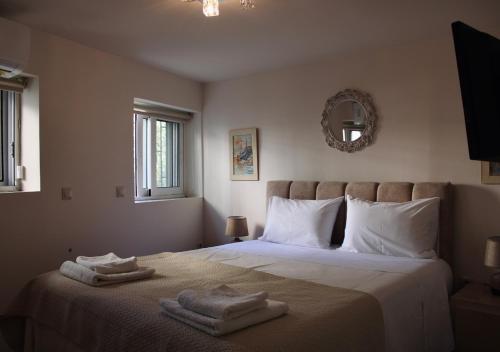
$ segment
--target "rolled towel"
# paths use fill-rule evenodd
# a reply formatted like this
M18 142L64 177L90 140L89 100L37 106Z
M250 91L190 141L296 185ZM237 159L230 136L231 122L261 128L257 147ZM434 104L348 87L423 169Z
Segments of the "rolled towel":
M267 300L267 308L258 309L234 319L228 320L216 319L185 309L174 299L160 299L161 313L209 334L213 336L221 336L260 323L277 318L287 313L288 309L288 305L282 302Z
M125 282L129 281L145 279L150 277L154 274L155 270L154 268L140 267L135 271L126 273L110 274L100 274L81 265L70 261L66 261L60 266L60 273L67 277L92 286L101 286Z
M118 257L113 253L108 253L108 254L101 256L90 257L80 256L75 259L77 263L84 266L97 273L104 274L113 274L130 272L138 270L137 260L136 257L122 258Z
M199 291L190 289L183 290L177 296L177 300L182 307L188 310L214 318L219 319L233 319L252 311L258 309L264 308L267 304L266 299L268 296L267 292L260 292L249 294L244 294L226 285L222 285L215 288L206 290Z

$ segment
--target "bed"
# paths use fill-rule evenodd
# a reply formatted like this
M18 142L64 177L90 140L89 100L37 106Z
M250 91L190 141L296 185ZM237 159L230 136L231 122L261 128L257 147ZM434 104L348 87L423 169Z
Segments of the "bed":
M397 202L433 197L440 197L438 259L420 259L345 252L335 249L342 242L346 208L341 206L334 230L331 249L322 249L293 246L255 240L179 253L164 253L140 258L141 264L155 267L158 273L150 280L99 288L89 287L53 272L42 275L31 282L11 307L10 316L23 318L21 329L25 351L331 351L452 351L453 343L448 301L453 285L452 270L451 185L441 183L363 183L270 181L267 186L267 199L276 196L293 199L330 199L348 194L365 200ZM203 287L212 283L227 283L244 291L266 289L272 298L289 302L289 315L219 338L210 336L159 314L158 298L174 296L180 289L188 287Z

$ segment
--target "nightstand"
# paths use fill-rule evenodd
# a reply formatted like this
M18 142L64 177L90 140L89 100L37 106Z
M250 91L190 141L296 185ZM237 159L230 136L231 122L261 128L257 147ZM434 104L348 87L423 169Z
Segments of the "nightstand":
M456 352L467 351L500 351L500 296L496 296L492 294L488 286L481 284L469 283L451 298L451 303L455 334Z

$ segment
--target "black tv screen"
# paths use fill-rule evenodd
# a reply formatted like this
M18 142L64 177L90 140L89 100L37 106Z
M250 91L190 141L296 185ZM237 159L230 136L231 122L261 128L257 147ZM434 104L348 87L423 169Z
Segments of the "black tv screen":
M453 22L452 27L457 61L468 142L470 160L500 161L500 40L490 35L477 30L461 22Z

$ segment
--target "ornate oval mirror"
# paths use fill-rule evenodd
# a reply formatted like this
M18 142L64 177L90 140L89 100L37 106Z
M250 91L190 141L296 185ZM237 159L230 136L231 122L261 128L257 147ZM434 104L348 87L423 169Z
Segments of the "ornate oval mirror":
M371 144L375 132L376 112L371 96L369 94L356 90L348 89L340 92L327 100L323 114L323 118L321 122L326 139L327 144L333 148L351 153L361 150Z

